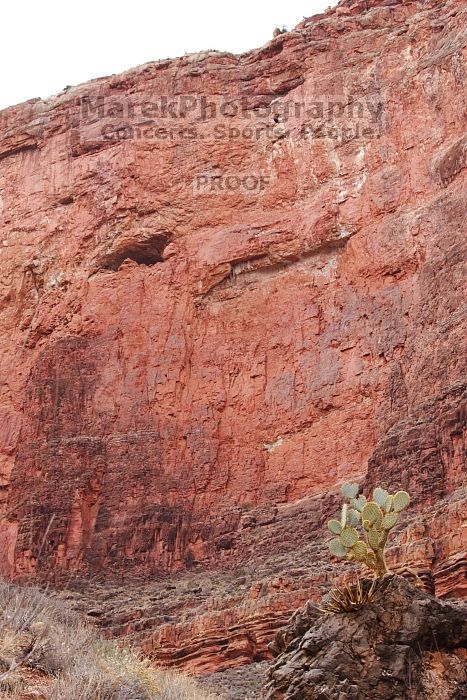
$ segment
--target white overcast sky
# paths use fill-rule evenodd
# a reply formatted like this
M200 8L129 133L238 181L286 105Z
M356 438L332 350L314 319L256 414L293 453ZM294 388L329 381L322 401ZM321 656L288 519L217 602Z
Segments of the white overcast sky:
M239 53L262 45L271 39L275 26L292 28L304 18L323 11L327 6L337 4L337 0L226 0L126 0L3 0L1 10L2 37L0 43L0 109L36 97L45 98L59 92L67 85L75 85L91 79L123 71L148 61L183 55L205 49L225 50Z

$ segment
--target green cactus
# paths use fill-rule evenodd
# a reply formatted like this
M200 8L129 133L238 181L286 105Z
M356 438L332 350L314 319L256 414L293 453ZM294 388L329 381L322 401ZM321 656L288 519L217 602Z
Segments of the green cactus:
M340 535L341 531L342 531L342 527L339 521L335 519L333 519L328 522L328 529L334 534Z
M349 509L347 512L347 524L350 526L355 527L359 525L360 521L360 514L357 510L353 509Z
M355 498L358 494L359 490L359 485L357 484L351 484L347 483L342 486L342 492L344 496L345 497L349 499Z
M387 514L388 513L391 511L393 504L393 496L389 495L384 505L384 510Z
M405 491L398 491L393 498L393 502L392 507L395 512L400 512L407 507L410 503L410 498L409 494Z
M328 528L336 537L328 543L330 552L334 556L361 563L373 571L376 578L380 577L388 571L384 555L384 551L390 531L398 523L399 513L410 504L410 495L404 491L399 491L393 495L389 494L385 489L378 487L373 490L373 500L367 500L363 494L358 495L359 488L358 484L344 484L342 491L349 503L343 503L340 519L333 519L328 522ZM359 539L359 531L363 533L363 539Z
M355 559L359 560L364 561L368 553L367 545L362 541L358 540L351 549Z
M332 554L337 557L343 557L347 555L347 550L340 542L340 540L336 538L336 539L331 540L329 543L329 548Z
M394 512L395 513L389 513L385 515L384 516L382 520L382 528L385 530L389 530L393 528L396 524L398 520L398 514Z
M380 507L377 503L373 501L369 501L362 510L362 520L367 520L371 526L375 525L378 527L380 526L383 516L382 511Z
M342 545L347 548L351 548L355 545L358 540L358 532L356 528L351 527L347 527L342 530L340 535L339 540Z
M382 508L384 507L387 500L389 496L389 493L385 490L381 488L378 487L374 489L373 496L373 500Z
M366 500L365 496L361 494L356 498L351 499L350 503L353 508L360 512L361 512L367 501Z
M367 539L368 537L368 543L373 551L377 552L379 549L385 535L384 532L371 528L368 532Z

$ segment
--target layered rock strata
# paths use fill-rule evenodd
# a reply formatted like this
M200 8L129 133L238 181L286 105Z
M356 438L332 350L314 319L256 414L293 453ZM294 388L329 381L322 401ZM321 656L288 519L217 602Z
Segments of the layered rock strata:
M466 7L460 0L344 2L245 55L210 52L155 63L71 89L50 100L35 100L0 112L0 572L12 578L45 577L64 586L76 574L106 579L166 576L175 572L232 569L282 553L287 568L305 541L320 553L324 520L335 511L337 485L348 479L406 489L413 495L413 518L394 546L394 564L415 563L440 596L465 595L465 369L465 45ZM156 657L201 670L263 657L268 639L291 611L335 575L319 558L305 561L307 580L288 597L248 612L234 610L222 619L203 619L203 602L186 629L153 626L141 641ZM239 638L228 651L214 640L212 655L198 638L222 639L226 630ZM266 570L266 582L288 572Z

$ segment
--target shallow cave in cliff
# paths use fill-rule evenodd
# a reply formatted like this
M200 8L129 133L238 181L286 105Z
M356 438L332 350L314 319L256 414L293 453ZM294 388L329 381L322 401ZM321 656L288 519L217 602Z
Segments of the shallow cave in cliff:
M170 235L163 233L159 233L141 240L135 240L129 241L104 257L100 268L117 272L124 261L129 259L140 265L150 266L164 261L163 253L165 249L170 242Z

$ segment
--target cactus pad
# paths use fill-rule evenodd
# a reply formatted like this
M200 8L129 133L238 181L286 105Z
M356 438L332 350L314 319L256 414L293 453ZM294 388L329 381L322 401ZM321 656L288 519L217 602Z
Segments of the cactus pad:
M348 506L345 502L342 507L341 520L341 527L343 528L346 526L347 522L347 514Z
M409 494L405 491L398 491L393 498L393 510L396 512L400 512L408 506L410 502L410 498Z
M333 519L329 521L328 522L328 529L334 534L340 535L342 529L341 525L338 520L334 519Z
M358 532L355 528L351 527L347 527L342 530L339 539L340 543L345 547L350 548L354 546L358 540Z
M370 523L370 525L380 525L383 515L381 509L377 503L373 501L371 501L366 504L362 510L362 520L368 520Z
M353 509L349 509L347 513L347 522L349 526L353 526L353 527L357 526L360 522L360 514L357 510Z
M373 501L376 502L382 509L385 505L386 501L389 496L389 493L385 490L379 487L378 487L374 489L373 496Z
M347 556L347 551L345 547L341 543L337 537L329 542L328 546L330 551L332 555L341 558Z
M393 502L393 496L389 495L384 505L384 510L387 514L388 513L392 510Z
M361 512L367 501L364 495L359 495L358 498L352 499L351 498L351 503L352 507L360 512Z
M367 554L367 548L364 542L360 540L355 543L355 544L352 548L353 556L354 554L355 559L359 560L363 560L366 558Z
M358 494L359 490L359 486L360 485L356 484L345 483L342 487L342 492L345 497L349 499L355 498Z
M370 546L374 551L378 550L383 540L384 535L378 530L372 528L368 532L368 542Z
M385 515L384 516L382 522L382 528L385 530L389 530L393 528L396 524L398 519L398 515L395 511L394 513L389 513Z

